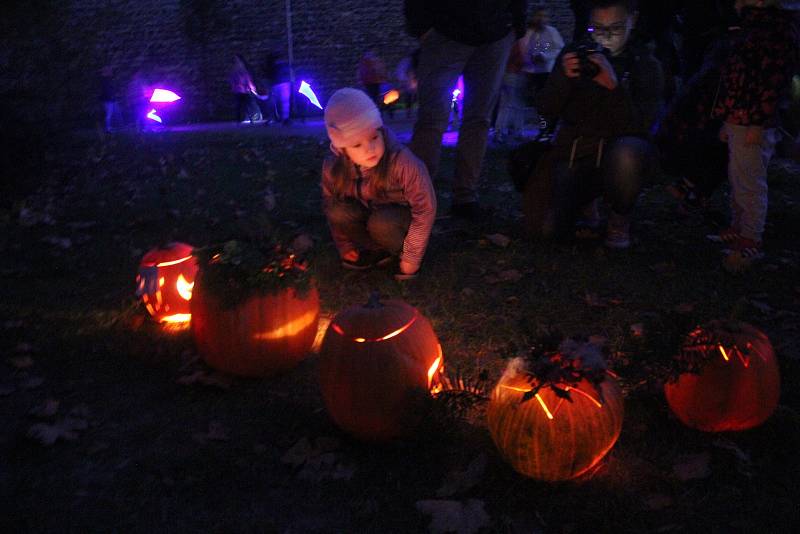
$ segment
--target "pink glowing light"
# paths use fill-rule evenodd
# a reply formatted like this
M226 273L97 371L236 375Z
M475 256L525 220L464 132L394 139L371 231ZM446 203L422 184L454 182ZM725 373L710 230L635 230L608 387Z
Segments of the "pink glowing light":
M172 91L159 88L155 88L150 98L151 103L157 102L158 103L169 103L174 102L182 98Z
M311 103L320 109L323 109L317 97L307 82L301 81L300 88L299 86L298 93L302 94L308 98Z

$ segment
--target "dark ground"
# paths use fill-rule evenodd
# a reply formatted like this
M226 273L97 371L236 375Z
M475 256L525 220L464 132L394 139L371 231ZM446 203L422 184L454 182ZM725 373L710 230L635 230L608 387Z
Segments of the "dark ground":
M341 271L320 210L317 174L328 144L315 138L266 134L269 128L229 129L99 137L89 132L49 141L42 173L1 211L0 384L0 528L5 532L443 532L478 532L793 532L800 526L797 502L800 437L800 353L796 340L800 320L798 166L776 159L772 167L767 259L748 273L734 276L722 271L719 250L704 238L717 218L678 217L659 177L643 193L631 251L607 252L598 243L538 244L525 240L520 229L519 199L504 172L505 149L490 148L482 196L499 214L480 228L461 226L446 218L438 220L420 278L402 286L380 271L360 275ZM215 374L198 361L189 331L167 331L149 321L133 294L137 263L147 249L175 238L200 246L239 235L268 220L312 236L323 311L328 318L347 305L364 301L371 288L407 300L429 317L442 343L448 367L473 378L483 368L496 380L506 359L524 350L542 325L554 324L568 335L600 336L608 341L611 368L621 377L627 411L620 440L595 471L578 481L554 484L533 481L516 474L497 454L478 409L463 421L438 410L412 439L381 446L357 443L338 431L326 415L316 384L316 356L282 376L259 380L233 379ZM767 331L776 349L782 372L782 403L762 427L741 433L709 435L683 427L670 413L661 393L667 361L690 326L733 314ZM495 244L494 233L511 238L506 247ZM453 151L446 151L444 177L452 166ZM724 200L720 193L712 206L721 214ZM446 213L449 199L442 193L439 212Z

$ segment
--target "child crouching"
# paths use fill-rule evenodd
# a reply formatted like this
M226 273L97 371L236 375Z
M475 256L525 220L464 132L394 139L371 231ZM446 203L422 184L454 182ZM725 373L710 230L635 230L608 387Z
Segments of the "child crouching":
M324 210L344 267L359 270L391 264L395 256L399 258L394 278L405 281L416 276L426 249L436 213L436 198L427 169L383 124L379 110L366 94L356 89L343 88L332 95L325 110L324 117L333 153L323 163L322 186Z

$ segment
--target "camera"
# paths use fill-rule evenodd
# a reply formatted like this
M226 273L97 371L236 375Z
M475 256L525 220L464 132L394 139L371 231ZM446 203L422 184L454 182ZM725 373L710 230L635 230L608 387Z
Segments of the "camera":
M601 53L605 54L606 49L601 45L591 40L582 40L568 46L566 52L571 52L575 53L579 61L579 66L580 76L584 78L591 79L598 75L600 71L600 67L589 59L589 56L596 53Z

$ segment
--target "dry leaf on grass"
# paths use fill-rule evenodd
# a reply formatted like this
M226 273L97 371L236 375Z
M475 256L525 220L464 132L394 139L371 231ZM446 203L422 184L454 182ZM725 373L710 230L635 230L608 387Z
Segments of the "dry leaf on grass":
M684 481L699 479L704 479L709 477L711 473L710 464L711 455L707 453L693 454L681 456L673 466L673 473L679 480Z
M466 492L478 484L483 476L487 465L487 458L486 454L481 453L474 459L470 463L465 470L457 470L449 472L446 476L441 486L435 494L439 497L450 497L460 493Z
M33 408L28 412L35 417L44 418L48 418L54 416L58 411L60 403L58 400L52 399L46 399L43 403Z
M466 501L440 500L425 500L417 501L416 506L420 512L431 517L432 521L429 526L429 531L433 534L453 533L460 534L475 534L481 529L490 526L490 518L485 510L483 500L470 499Z
M511 240L510 238L502 234L496 233L498 234L490 234L485 236L487 240L488 240L493 244L497 246L502 248L506 248L510 244Z
M308 438L303 437L294 444L281 458L282 462L299 468L297 475L298 479L316 482L327 480L351 480L355 473L355 468L344 463L341 459L341 455L336 452L340 445L339 439L333 438L319 437L313 444Z
M232 378L224 374L215 372L209 373L202 370L198 370L186 375L179 377L176 381L177 383L185 385L193 385L197 384L207 386L217 387L223 389L229 389L232 383Z
M16 369L26 369L34 365L34 360L29 356L21 356L19 357L13 357L9 359L9 363Z
M61 439L71 441L78 439L78 431L86 429L88 426L87 420L67 417L53 424L49 424L41 423L31 426L28 431L28 436L45 446L53 445L57 440Z

